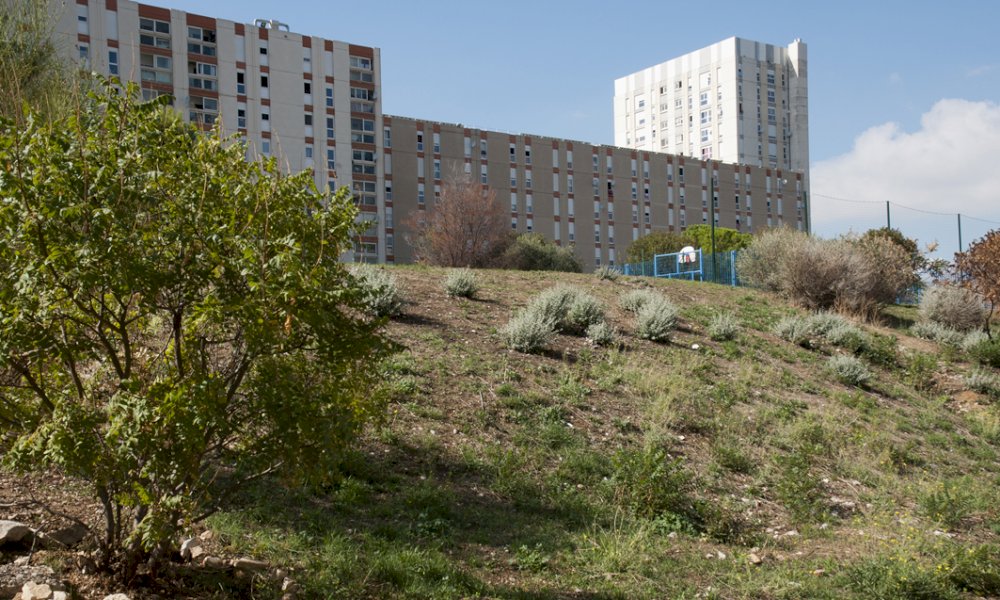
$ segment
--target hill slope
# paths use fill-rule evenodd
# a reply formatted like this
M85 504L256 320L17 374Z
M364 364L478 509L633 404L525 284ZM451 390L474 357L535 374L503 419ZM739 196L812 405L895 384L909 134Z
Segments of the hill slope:
M763 293L705 284L626 278L606 282L589 275L478 271L483 288L476 300L447 298L442 287L443 269L391 268L408 300L404 313L389 324L390 335L407 347L385 370L393 398L387 424L368 438L342 481L326 490L285 492L278 502L270 484L209 523L235 551L249 551L294 568L311 595L352 597L447 597L632 598L653 597L788 598L956 597L1000 594L997 537L1000 532L1000 413L990 398L964 389L963 376L972 369L960 353L895 331L868 329L865 345L849 344L874 373L865 388L842 384L827 367L829 356L854 353L814 336L796 346L770 333L783 316L804 314ZM602 300L622 340L615 349L595 348L581 337L559 336L543 355L507 351L497 330L534 294L558 282L576 285ZM657 288L681 308L681 324L670 343L658 344L635 338L632 317L617 306L624 293L642 287ZM705 332L709 320L718 311L732 311L743 326L734 341L713 342Z

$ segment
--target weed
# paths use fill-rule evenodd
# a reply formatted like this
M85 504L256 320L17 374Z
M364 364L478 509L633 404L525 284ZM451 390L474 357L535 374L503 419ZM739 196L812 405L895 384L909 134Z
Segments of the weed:
M444 281L444 287L448 296L455 297L473 298L479 289L479 285L475 273L470 269L455 269L449 270Z
M825 502L825 493L822 483L813 471L814 456L806 450L799 448L786 455L778 457L776 461L779 469L778 476L774 489L778 499L788 510L794 520L799 523L812 523L825 518L828 512Z
M586 330L586 338L593 344L599 346L612 346L618 338L617 333L614 327L605 321L589 325Z
M915 352L907 361L904 373L907 383L919 391L930 391L934 386L934 378L938 365L937 360L934 356L927 354Z
M645 303L636 314L636 332L639 337L656 342L664 342L669 341L671 333L677 325L677 308L664 297L659 297L654 300Z
M651 301L653 301L661 296L657 293L651 290L641 289L631 291L624 295L620 301L620 305L623 310L633 313L638 313L641 308Z
M617 280L620 274L618 270L614 267L609 265L604 265L595 270L595 275L598 279L603 280L613 281Z
M735 338L739 331L740 326L737 318L733 312L721 312L715 314L711 319L708 326L709 337L713 340L718 341L722 341L731 340Z
M781 319L774 327L774 333L779 337L794 344L808 348L811 344L812 330L806 318L792 316Z
M365 264L357 264L350 268L351 273L356 279L363 292L365 303L371 313L380 317L388 317L397 315L401 312L403 301L401 293L395 276L384 269Z
M986 339L972 346L969 350L969 356L981 364L996 368L1000 368L1000 339Z
M546 347L554 333L554 323L546 318L542 313L526 310L516 315L500 330L508 347L514 350L525 353L538 353Z
M510 565L519 570L537 573L544 571L547 567L551 557L543 551L542 543L537 543L533 548L523 544L514 550L513 557L508 561Z
M946 480L933 483L918 499L918 505L925 516L949 528L956 528L969 517L973 509L973 493L970 489L970 481L963 479L957 480Z
M965 385L970 389L980 393L988 395L994 398L1000 398L1000 378L993 372L977 368L970 373L965 378Z
M872 375L868 368L864 362L852 356L838 355L834 355L827 361L827 368L837 379L846 384L857 386L862 386L871 379Z
M910 334L916 337L936 342L940 344L952 347L960 347L965 337L963 333L947 326L933 321L919 321L910 327Z

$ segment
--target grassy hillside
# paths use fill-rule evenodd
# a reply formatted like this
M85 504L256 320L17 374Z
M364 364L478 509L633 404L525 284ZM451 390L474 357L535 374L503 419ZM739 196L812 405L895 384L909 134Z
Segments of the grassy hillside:
M955 598L1000 595L1000 460L1000 410L992 398L966 389L964 377L973 369L960 352L905 335L913 311L893 309L894 329L867 327L867 343L851 346L874 374L864 388L841 383L827 367L829 356L851 352L815 337L793 345L771 333L779 318L802 313L767 294L706 284L625 278L607 282L590 275L481 271L478 299L449 298L442 289L443 269L391 268L407 298L404 314L389 323L390 335L407 348L386 367L384 381L392 396L388 421L367 437L337 483L313 489L290 489L266 481L208 523L224 553L257 555L290 569L306 597L397 598ZM601 300L622 336L615 348L594 347L581 337L560 336L541 356L507 351L498 330L531 296L557 282L578 286ZM624 293L642 287L657 288L681 308L681 324L669 344L636 339L631 315L617 306ZM710 341L705 328L714 314L727 309L737 316L742 328L732 341Z

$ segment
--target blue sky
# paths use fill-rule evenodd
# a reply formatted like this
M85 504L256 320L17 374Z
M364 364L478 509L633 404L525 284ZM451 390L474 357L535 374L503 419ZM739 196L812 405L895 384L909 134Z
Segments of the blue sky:
M612 103L614 79L734 35L784 46L798 37L808 44L813 223L816 232L828 236L885 225L884 200L893 200L893 225L926 243L937 239L945 256L957 249L956 211L995 222L963 222L964 243L1000 225L1000 47L997 43L1000 3L987 0L911 1L686 2L639 0L628 3L548 0L492 2L445 0L340 3L294 0L279 3L260 0L147 0L151 3L243 22L269 17L288 23L293 31L382 48L383 109L386 113L461 123L475 127L607 143L613 142ZM903 205L952 215L929 215L905 209ZM906 162L878 159L887 155L913 159ZM940 171L928 182L927 170Z

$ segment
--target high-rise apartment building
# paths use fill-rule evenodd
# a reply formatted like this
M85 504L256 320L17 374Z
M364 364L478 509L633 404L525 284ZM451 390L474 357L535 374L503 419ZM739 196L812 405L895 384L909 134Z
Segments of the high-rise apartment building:
M681 231L690 225L711 223L748 232L783 225L803 229L807 222L805 197L807 152L804 44L796 42L789 50L733 39L616 82L616 146L476 129L457 125L381 114L379 49L293 33L281 22L264 20L243 24L122 0L66 0L55 31L64 49L96 71L140 84L144 97L166 95L185 118L206 128L219 124L224 132L246 139L248 159L274 155L288 172L313 168L317 188L351 186L367 229L356 242L354 260L370 262L411 262L414 256L408 241L409 216L432 211L442 188L454 177L470 176L493 189L510 208L510 227L516 232L537 232L561 245L571 245L585 267L621 264L631 242L652 231ZM707 130L710 142L686 145L692 131L703 136ZM669 134L679 136L677 146L652 142Z
M808 174L808 106L806 45L798 39L785 48L734 37L615 80L614 111L615 144L626 147L736 163L798 171Z
M379 49L293 33L283 23L267 20L244 24L123 0L78 0L64 3L52 2L58 20L55 29L56 43L93 70L139 84L146 98L169 94L172 104L186 119L208 128L220 123L223 133L245 137L249 158L272 155L291 173L312 167L319 189L349 186L357 196L362 218L374 224L356 243L357 260L392 261L393 255L387 254L382 174L379 159L382 153L382 118L380 92L380 60Z

